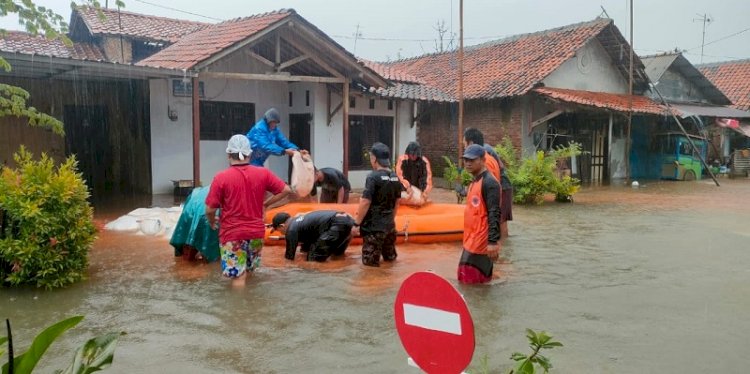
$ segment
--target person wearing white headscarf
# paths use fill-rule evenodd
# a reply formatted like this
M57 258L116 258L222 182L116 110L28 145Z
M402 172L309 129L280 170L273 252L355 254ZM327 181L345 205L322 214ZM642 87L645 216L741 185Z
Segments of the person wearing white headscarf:
M216 230L216 211L221 209L219 220L219 238L222 274L227 277L234 280L234 285L243 286L246 272L251 272L260 265L260 257L265 233L264 208L281 200L292 192L289 186L267 169L249 164L251 152L250 143L245 135L234 135L229 141L226 150L230 164L229 168L218 173L213 179L206 201L205 213L212 229ZM271 198L265 199L266 192L273 194Z

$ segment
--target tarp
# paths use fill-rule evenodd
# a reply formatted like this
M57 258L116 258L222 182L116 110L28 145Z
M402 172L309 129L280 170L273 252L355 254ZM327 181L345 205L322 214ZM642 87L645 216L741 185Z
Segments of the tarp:
M729 128L745 136L750 137L750 126L741 124L737 119L730 119L722 118L715 121L716 125L721 126L719 127Z

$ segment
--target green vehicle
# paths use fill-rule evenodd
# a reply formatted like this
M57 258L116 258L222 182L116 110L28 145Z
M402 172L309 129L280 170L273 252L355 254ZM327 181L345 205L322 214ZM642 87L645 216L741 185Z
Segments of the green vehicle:
M654 144L659 153L659 159L661 166L661 179L682 180L688 181L701 179L703 169L700 157L706 158L706 139L690 134L690 138L697 148L699 153L695 153L686 136L681 133L666 133L657 135L654 140Z

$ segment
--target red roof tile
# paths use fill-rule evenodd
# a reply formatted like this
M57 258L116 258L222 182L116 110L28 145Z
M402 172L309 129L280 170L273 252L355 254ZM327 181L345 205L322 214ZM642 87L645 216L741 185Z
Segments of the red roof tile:
M741 110L750 110L750 59L700 65L696 66L702 73L732 101L734 107Z
M597 19L590 21L536 33L520 35L471 47L465 48L464 69L464 95L466 99L491 98L522 95L527 92L563 63L570 58L591 39L595 37L613 23L611 19ZM457 51L447 53L433 54L386 64L400 73L415 76L432 86L453 96L457 96Z
M359 61L366 66L384 78L390 81L397 82L420 83L424 83L424 81L412 75L407 73L402 69L396 66L392 66L360 58Z
M182 69L188 69L230 46L248 38L277 22L295 13L294 10L281 10L273 12L231 20L216 24L197 32L185 36L174 44L139 62L135 65Z
M534 92L553 99L570 103L623 112L628 112L630 107L629 103L630 99L628 94L617 94L565 89L556 88L542 87L533 89ZM632 111L635 113L660 115L667 114L666 108L644 96L632 95Z
M192 33L210 26L211 24L207 23L174 19L127 12L114 9L100 8L103 18L95 8L84 6L78 8L73 12L78 14L92 34L125 35L143 39L173 43L185 35ZM75 22L75 17L73 17L71 22Z
M81 43L75 42L71 45L66 45L62 40L56 39L48 39L43 36L35 36L25 32L9 31L0 38L0 51L14 53L20 53L34 55L39 55L64 58L70 58L82 60L101 61L107 61L103 53L96 45L88 43Z

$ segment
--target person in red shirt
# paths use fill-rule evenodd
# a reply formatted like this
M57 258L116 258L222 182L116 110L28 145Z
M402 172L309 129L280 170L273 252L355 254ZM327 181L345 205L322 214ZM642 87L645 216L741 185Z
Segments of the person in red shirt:
M249 165L249 157L251 153L250 143L245 135L234 135L229 141L227 151L230 167L215 176L206 199L206 215L211 227L216 230L216 210L221 209L219 221L219 238L222 272L224 276L234 279L237 285L243 284L247 271L252 271L259 265L263 240L265 235L264 208L279 201L292 192L290 187L266 168ZM269 192L274 195L264 202L265 192Z
M491 281L493 272L493 263L499 256L500 247L498 243L500 239L500 184L487 169L485 165L486 153L482 146L477 144L472 144L466 148L463 155L464 167L471 173L474 178L468 189L466 200L467 204L465 209L463 241L463 251L459 262L457 274L460 283L486 283Z

